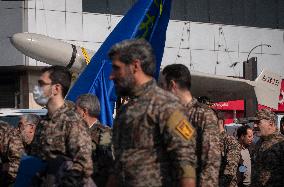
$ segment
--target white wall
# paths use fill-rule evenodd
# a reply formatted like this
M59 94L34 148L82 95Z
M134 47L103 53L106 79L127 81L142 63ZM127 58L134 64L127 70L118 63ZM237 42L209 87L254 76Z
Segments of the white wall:
M249 51L255 46L259 44L268 44L272 46L271 49L265 46L256 48L249 57L258 57L258 73L264 68L268 68L284 77L284 30L262 29L258 28L211 24L171 20L168 28L166 46L162 66L173 63L181 63L185 64L193 70L203 72L222 75L242 76L242 62L246 60ZM97 50L101 44L123 16L116 15L97 14L82 12L82 0L66 0L66 5L64 0L28 0L28 32L33 32L43 34L70 42L90 49ZM31 59L28 65L44 65ZM239 62L234 68L230 67L234 62Z
M263 68L267 68L279 74L284 77L284 34L283 30L257 28L226 25L222 25L190 22L175 21L171 21L168 28L167 37L167 46L163 60L163 65L174 63L182 63L188 65L192 70L204 72L208 73L224 75L242 76L243 71L242 62L246 60L250 50L257 45L262 44L268 44L272 46L271 49L265 46L259 47L252 51L249 57L257 57L258 61L258 72L260 73ZM234 62L239 62L234 68L230 67Z

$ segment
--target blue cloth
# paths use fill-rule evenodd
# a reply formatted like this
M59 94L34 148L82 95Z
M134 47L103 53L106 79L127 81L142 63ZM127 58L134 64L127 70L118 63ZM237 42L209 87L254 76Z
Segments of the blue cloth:
M108 57L108 52L112 45L125 39L138 38L144 38L152 44L156 57L156 70L155 77L158 78L162 58L164 50L167 27L170 15L171 4L171 0L139 0L128 12L118 24L104 42L96 53L92 58L89 64L80 75L69 92L66 99L73 101L75 101L78 96L85 93L90 93L95 95L99 98L101 109L100 120L102 124L112 126L113 122L113 115L114 105L117 98L115 93L113 81L109 80L109 77L111 73L111 62Z
M23 156L21 160L18 172L14 186L15 187L26 187L30 186L33 175L34 177L36 173L45 169L46 165L42 160L36 157L30 156Z

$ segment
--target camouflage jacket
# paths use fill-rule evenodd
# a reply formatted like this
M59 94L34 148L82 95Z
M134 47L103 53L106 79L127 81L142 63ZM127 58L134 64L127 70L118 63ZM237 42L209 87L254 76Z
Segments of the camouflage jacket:
M284 185L284 136L277 132L273 134L266 137L261 137L259 141L256 144L254 150L252 154L252 182L251 186L256 187L283 187Z
M46 119L43 119L37 127L34 140L31 146L31 154L37 156L48 162L48 168L52 168L60 158L65 158L73 162L72 166L67 172L71 172L76 171L80 175L87 177L91 176L93 172L92 151L91 142L91 138L88 132L87 125L77 113L72 109L65 104L60 108L51 116L46 116ZM72 176L66 173L66 175ZM57 163L57 167L59 166Z
M196 164L195 147L195 129L189 123L184 113L183 108L176 97L170 93L163 90L157 86L155 80L151 80L143 85L135 88L131 97L128 103L120 107L114 123L113 134L114 153L115 159L114 171L123 187L142 186L175 186L174 181L183 178L195 178L195 168Z
M25 152L22 138L20 132L18 128L13 128L9 128L1 129L0 132L1 139L0 146L0 155L2 163L1 164L1 182L0 186L4 186L3 184L13 183L15 181L20 163L20 160L24 153Z
M101 125L99 121L95 122L93 126L89 128L89 130L92 140L92 156L94 168L93 178L95 182L98 187L104 187L106 184L110 171L110 169L113 165L113 157L111 140L112 134L111 128Z
M197 168L196 172L197 174L197 186L216 187L219 183L219 174L221 161L220 142L220 137L219 128L217 122L217 118L214 112L206 105L200 103L193 97L192 101L185 105L189 121L195 128L197 132L196 140Z
M8 131L9 132L12 128L7 122L0 120L0 142L4 142L3 141L5 137L5 133L6 135Z
M232 136L228 135L225 131L221 133L220 138L221 152L222 156L220 172L220 180L219 178L220 187L237 187L237 174L238 164L240 159L241 153L241 146L237 140Z

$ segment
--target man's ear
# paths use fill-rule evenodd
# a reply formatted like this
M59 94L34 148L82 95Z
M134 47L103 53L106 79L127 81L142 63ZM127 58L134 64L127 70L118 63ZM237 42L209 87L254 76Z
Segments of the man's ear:
M53 93L54 95L58 95L57 94L62 92L62 86L59 84L55 84L53 90L52 94Z
M88 111L88 109L86 108L81 109L83 110L83 119L86 115L87 117Z
M271 127L276 127L277 129L277 124L270 120L269 123Z
M133 73L135 73L139 71L141 71L142 67L141 69L141 61L137 59L135 59L135 61L134 59L132 63L133 67Z
M176 90L177 89L177 85L175 81L173 80L171 80L169 84L169 88L172 89Z

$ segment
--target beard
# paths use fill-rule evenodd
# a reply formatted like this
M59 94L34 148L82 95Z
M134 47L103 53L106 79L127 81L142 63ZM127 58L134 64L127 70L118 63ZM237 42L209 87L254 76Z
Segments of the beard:
M28 145L32 142L32 138L31 138L27 135L28 133L24 131L26 130L22 130L21 133L22 138L24 143Z
M135 80L133 75L130 71L130 70L126 73L128 74L124 77L119 78L115 80L114 81L116 92L118 96L131 96L133 90L135 86Z

